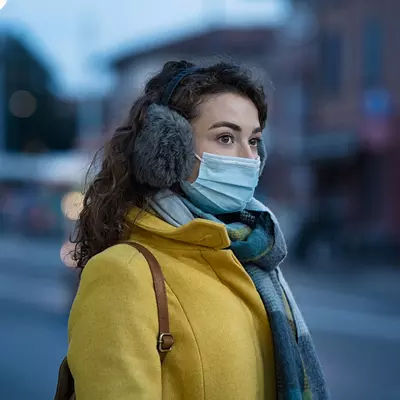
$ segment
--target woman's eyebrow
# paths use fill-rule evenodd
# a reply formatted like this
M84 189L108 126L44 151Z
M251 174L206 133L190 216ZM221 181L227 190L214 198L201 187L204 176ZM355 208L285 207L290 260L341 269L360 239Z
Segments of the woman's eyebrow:
M234 123L226 121L215 122L212 126L210 126L209 130L217 128L226 127L238 132L242 132L242 130L240 126ZM252 133L257 133L262 132L262 128L260 127L258 127L254 129Z

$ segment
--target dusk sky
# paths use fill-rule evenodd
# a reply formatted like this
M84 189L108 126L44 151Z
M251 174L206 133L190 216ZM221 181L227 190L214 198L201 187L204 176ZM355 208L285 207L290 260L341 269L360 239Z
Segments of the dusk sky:
M104 90L107 86L107 79L96 73L93 63L94 56L102 55L105 59L110 55L129 47L137 41L146 41L150 37L158 37L162 40L169 31L177 32L181 31L186 32L202 28L211 22L217 22L222 25L227 24L273 24L283 19L286 13L285 0L167 0L148 0L143 2L122 0L103 1L95 0L70 0L65 2L42 0L8 0L7 4L0 12L0 28L23 28L23 33L32 35L30 41L36 44L38 49L54 67L64 93L76 93L87 90Z

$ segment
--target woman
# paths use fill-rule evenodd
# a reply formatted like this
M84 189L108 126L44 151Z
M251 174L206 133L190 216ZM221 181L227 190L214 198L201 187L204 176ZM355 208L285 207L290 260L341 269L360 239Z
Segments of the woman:
M102 166L87 191L77 231L75 256L79 267L83 268L79 290L70 315L68 361L74 378L77 400L180 399L235 400L252 399L327 399L323 375L308 332L290 291L278 267L286 255L286 244L274 215L253 197L266 156L262 140L267 114L264 94L240 68L223 62L203 69L183 61L167 63L159 74L148 82L142 95L132 107L126 125L118 129L105 148ZM127 240L141 244L153 253L160 264L165 277L171 330L176 343L161 366L154 340L157 335L157 311L151 274L145 258L132 247L122 243Z

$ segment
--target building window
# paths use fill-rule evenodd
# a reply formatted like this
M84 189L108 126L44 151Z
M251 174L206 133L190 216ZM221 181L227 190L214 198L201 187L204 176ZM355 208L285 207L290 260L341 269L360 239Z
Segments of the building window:
M321 68L322 86L324 91L330 94L338 94L340 90L341 80L342 56L342 37L339 33L333 32L327 32L321 36L321 47L320 51L321 57Z
M382 58L383 44L383 28L380 22L374 19L366 20L366 22L364 26L362 50L363 48L363 58L362 62L363 80L364 86L375 86L381 84L382 76L382 64L383 56Z

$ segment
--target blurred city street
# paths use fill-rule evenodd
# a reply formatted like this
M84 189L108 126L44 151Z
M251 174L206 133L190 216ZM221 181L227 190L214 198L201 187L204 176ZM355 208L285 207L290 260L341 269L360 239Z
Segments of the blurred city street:
M398 287L400 274L381 266L363 271L355 270L344 273L343 269L321 271L287 264L284 269L312 332L331 388L333 399L344 400L398 400L400 396L400 384L397 364L400 354L400 294ZM1 277L0 282L0 309L2 325L0 332L1 353L0 364L0 400L38 400L51 399L54 393L58 366L67 349L67 312L73 285L70 274L64 274L65 269L59 260L59 243L24 239L1 239L0 246Z

